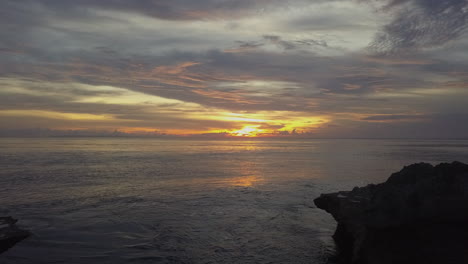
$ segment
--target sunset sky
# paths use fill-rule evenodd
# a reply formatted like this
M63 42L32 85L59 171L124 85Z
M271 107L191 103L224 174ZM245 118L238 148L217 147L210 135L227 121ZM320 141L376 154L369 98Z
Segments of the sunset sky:
M81 131L88 134L117 131L139 134L163 133L172 135L245 136L279 136L395 138L453 138L468 137L468 2L463 0L182 0L1 0L0 8L0 134L27 134L40 129Z

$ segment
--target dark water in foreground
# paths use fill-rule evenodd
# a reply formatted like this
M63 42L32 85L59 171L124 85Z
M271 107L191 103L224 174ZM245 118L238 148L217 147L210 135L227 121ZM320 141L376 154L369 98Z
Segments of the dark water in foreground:
M0 263L255 263L331 263L334 247L330 237L336 227L330 216L314 207L312 200L321 193L349 189L355 186L381 182L404 165L422 161L436 163L457 160L468 163L468 141L362 140L258 141L165 141L154 139L69 138L65 139L0 139L0 215L11 215L20 219L20 224L35 234L0 257Z

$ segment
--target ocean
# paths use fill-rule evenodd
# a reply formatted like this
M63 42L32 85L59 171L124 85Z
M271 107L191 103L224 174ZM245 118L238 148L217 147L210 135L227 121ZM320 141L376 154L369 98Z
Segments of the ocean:
M18 219L20 226L31 231L33 235L0 256L0 263L10 264L53 263L269 263L334 263L335 248L331 237L336 226L330 215L314 206L313 199L324 193L333 192L385 181L390 175L405 166L417 162L435 163L457 161L468 163L468 140L367 140L363 139L266 141L168 140L146 138L0 138L0 216L10 215Z

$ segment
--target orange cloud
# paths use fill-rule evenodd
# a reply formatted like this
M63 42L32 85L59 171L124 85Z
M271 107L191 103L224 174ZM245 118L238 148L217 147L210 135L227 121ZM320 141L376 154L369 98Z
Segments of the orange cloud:
M155 67L152 73L156 75L163 74L176 75L186 71L186 69L195 65L199 65L201 63L195 62L184 62L173 66L161 66Z

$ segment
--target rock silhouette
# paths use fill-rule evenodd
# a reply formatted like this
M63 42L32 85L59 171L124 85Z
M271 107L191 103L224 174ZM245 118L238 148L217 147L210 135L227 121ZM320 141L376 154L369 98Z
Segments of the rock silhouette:
M10 217L0 217L0 254L6 251L17 243L26 238L30 235L30 232L23 230L18 228L15 224L17 220Z
M333 215L338 224L334 237L339 253L347 262L364 264L411 263L468 263L468 165L458 162L440 164L434 167L430 164L422 163L415 164L405 167L399 172L392 174L385 183L358 188L356 187L351 191L344 191L328 194L323 194L314 201L317 206Z

